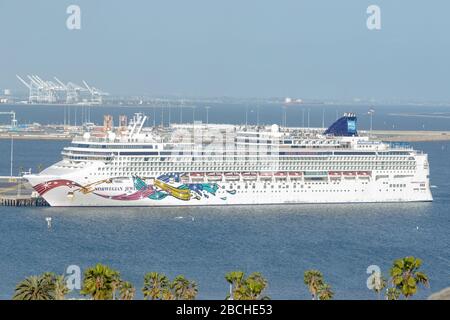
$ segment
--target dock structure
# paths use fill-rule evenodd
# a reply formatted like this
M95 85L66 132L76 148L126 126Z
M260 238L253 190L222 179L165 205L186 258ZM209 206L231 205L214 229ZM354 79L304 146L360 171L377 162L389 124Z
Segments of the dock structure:
M43 198L36 194L31 186L23 177L11 176L0 176L0 206L29 207L33 207L50 206Z
M450 131L428 131L420 130L416 131L394 130L373 130L372 133L373 136L381 140L389 142L400 142L398 141L407 142L421 142L444 141L450 141Z
M4 206L25 207L34 207L49 206L48 204L43 198L39 197L36 198L24 196L0 196L0 206Z

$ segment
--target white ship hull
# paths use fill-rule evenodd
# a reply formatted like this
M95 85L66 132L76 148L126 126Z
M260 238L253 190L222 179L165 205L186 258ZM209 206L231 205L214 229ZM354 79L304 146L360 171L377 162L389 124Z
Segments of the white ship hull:
M415 202L432 201L432 196L428 185L413 181L414 179L407 181L396 180L395 186L401 185L406 187L390 187L382 181L377 182L366 179L355 178L348 181L343 178L339 183L330 181L318 183L295 181L265 183L261 181L249 182L201 182L204 184L218 187L213 194L205 190L199 191L190 191L190 200L183 200L169 194L161 199L152 199L145 195L138 195L139 191L133 186L133 180L130 178L121 183L105 183L97 186L90 192L83 193L79 188L71 186L60 186L47 191L41 195L51 206L144 206L170 206L243 205L276 204L337 203L407 202ZM40 183L37 178L28 177L29 181L35 186ZM56 176L55 179L50 178L46 181L54 181L61 178Z

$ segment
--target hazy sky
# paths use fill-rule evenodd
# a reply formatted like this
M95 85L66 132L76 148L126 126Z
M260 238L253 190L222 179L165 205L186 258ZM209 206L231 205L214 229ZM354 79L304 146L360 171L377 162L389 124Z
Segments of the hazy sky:
M220 96L255 97L288 96L310 98L390 98L438 100L450 100L450 0L278 0L161 0L157 1L63 0L0 0L0 88L25 89L16 79L15 75L37 74L44 78L56 76L65 81L81 82L82 78L111 93L174 94L196 96ZM382 30L371 31L366 28L367 7L372 4L380 5ZM66 9L72 3L81 7L81 30L68 30L66 26Z

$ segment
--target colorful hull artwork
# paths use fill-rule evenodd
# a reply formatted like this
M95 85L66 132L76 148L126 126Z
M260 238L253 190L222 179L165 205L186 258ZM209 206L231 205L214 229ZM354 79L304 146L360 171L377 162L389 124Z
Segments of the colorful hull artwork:
M153 184L147 184L144 180L137 176L132 176L133 186L132 192L124 193L113 195L101 193L96 189L96 185L111 184L114 178L101 180L89 184L84 186L76 182L65 179L60 179L48 181L34 186L34 189L42 196L49 191L56 188L65 187L69 188L67 196L72 198L78 192L85 194L92 194L107 199L122 201L131 201L140 200L146 198L153 200L161 200L167 197L172 197L184 201L189 201L193 199L199 200L203 198L215 197L219 187L217 183L180 183L180 173L169 173L161 176L154 180ZM237 192L234 190L227 190L227 193L232 195Z

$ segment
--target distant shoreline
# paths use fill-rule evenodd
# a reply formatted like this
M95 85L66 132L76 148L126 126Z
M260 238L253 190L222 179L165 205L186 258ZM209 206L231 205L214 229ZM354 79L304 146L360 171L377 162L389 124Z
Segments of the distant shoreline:
M420 130L416 131L408 130L410 131L400 130L373 130L371 134L374 137L380 140L388 142L423 142L446 141L450 141L450 131L422 131ZM15 133L12 137L16 140L28 140L71 141L74 136L66 135L59 135L45 134L41 135L19 134ZM11 139L11 134L0 133L0 139L5 140ZM369 134L369 131L363 130L364 134Z
M414 131L392 130L373 130L372 135L381 140L389 142L422 142L445 141L450 141L450 131Z
M51 140L58 141L70 141L74 138L71 136L66 136L46 135L32 135L26 134L28 135L13 135L14 140L46 140L53 141ZM11 135L7 134L0 134L0 140L9 140L11 139Z

